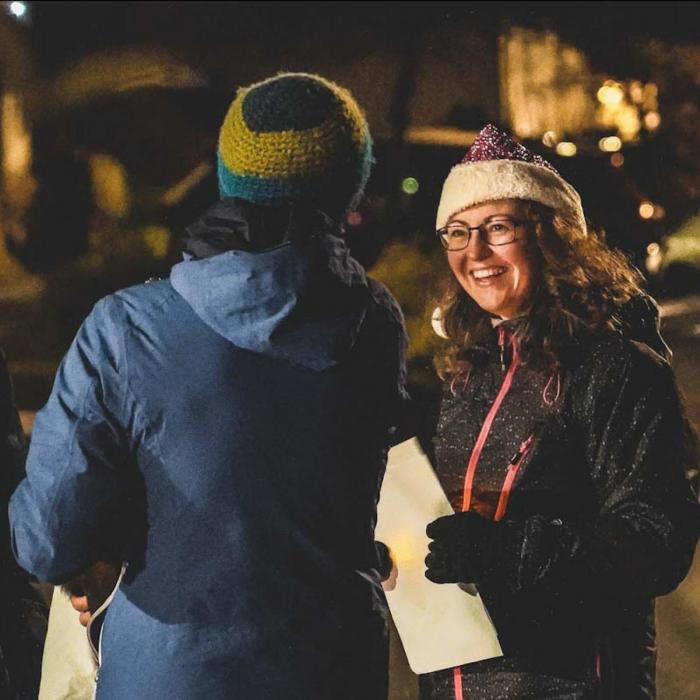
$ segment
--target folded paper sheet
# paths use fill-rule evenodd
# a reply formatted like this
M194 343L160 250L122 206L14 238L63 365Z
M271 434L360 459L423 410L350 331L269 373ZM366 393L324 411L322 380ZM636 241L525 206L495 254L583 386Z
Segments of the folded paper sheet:
M478 592L467 593L455 584L434 584L424 577L424 559L428 551L428 539L425 533L426 525L437 517L454 513L427 458L421 449L417 440L413 439L396 446L390 451L386 474L380 496L376 537L390 548L398 568L398 577L395 589L387 592L387 600L410 666L415 673L421 674L503 655L496 633Z

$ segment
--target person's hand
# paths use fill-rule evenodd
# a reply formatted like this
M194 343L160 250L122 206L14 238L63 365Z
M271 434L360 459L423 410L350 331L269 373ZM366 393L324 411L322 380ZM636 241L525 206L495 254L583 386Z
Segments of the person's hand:
M87 596L70 595L70 601L72 606L79 614L79 623L86 628L92 617Z
M477 582L483 569L484 554L493 546L494 534L500 525L473 512L468 511L439 518L427 526L426 533L433 541L429 543L429 553L425 560L426 568L425 577L436 583L461 583L468 584Z
M392 564L392 568L389 574L388 578L382 581L382 587L385 592L392 591L396 588L398 577L398 569L395 561L393 557L391 557Z
M87 626L91 619L93 614L104 602L111 593L115 586L119 576L121 566L113 562L97 561L84 572L64 586L70 598L71 605L79 614L80 625Z
M398 571L395 559L390 549L382 541L375 541L375 546L377 553L379 566L378 571L382 585L384 591L390 591L395 589L398 576Z

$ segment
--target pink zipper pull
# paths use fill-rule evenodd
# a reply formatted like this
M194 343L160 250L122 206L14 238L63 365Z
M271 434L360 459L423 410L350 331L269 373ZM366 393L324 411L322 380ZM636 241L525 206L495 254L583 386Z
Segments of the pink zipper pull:
M534 434L531 434L526 440L522 442L518 449L510 460L508 465L515 465L527 451L531 443L534 438Z
M506 512L511 491L517 475L524 459L528 452L535 437L535 433L532 433L521 445L511 461L508 467L506 475L501 491L494 516L494 521L500 521L504 516Z
M549 406L553 406L560 396L561 384L560 374L558 369L555 374L550 375L549 379L543 391L542 395L544 403ZM548 391L552 382L556 377L556 388L554 397L551 399L548 398Z

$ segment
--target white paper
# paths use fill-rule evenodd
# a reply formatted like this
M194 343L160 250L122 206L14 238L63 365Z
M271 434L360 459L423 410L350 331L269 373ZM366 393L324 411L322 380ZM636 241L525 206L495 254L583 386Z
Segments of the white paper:
M95 675L97 668L90 648L85 629L79 622L79 614L72 608L68 595L57 586L54 590L50 609L47 635L43 655L39 700L93 700L95 693Z
M398 568L397 586L386 594L391 613L403 645L411 669L418 675L503 655L496 632L479 595L466 593L455 584L435 584L426 579L424 560L428 552L429 539L425 533L426 525L438 517L454 513L427 458L415 438L395 447L390 451L386 474L380 495L376 539L385 543L391 550Z

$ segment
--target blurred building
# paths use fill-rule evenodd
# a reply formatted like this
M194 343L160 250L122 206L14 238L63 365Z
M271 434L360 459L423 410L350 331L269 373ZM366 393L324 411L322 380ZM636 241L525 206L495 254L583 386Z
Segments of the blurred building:
M676 184L676 179L692 184L692 153L663 136L667 118L654 74L664 75L661 50L646 49L646 62L616 73L549 26L534 26L528 13L488 7L483 3L415 3L405 9L383 2L362 13L353 3L0 3L7 10L0 18L0 107L2 210L0 224L16 253L31 270L44 271L87 253L95 241L107 239L114 247L139 245L156 259L163 260L174 250L173 236L216 195L212 169L217 125L235 88L282 70L317 71L350 88L365 108L377 146L378 161L365 208L351 223L360 253L371 263L386 238L431 235L433 212L445 174L469 146L479 128L490 121L509 129L550 160L581 190L593 223L607 230L610 240L632 253L641 265L648 244L659 241L668 225L689 213L700 195ZM29 8L23 18L9 11L15 5ZM592 23L589 33L592 41L601 27ZM678 110L671 110L668 122L678 122ZM671 94L674 83L667 80L662 89ZM672 167L682 160L688 168Z

